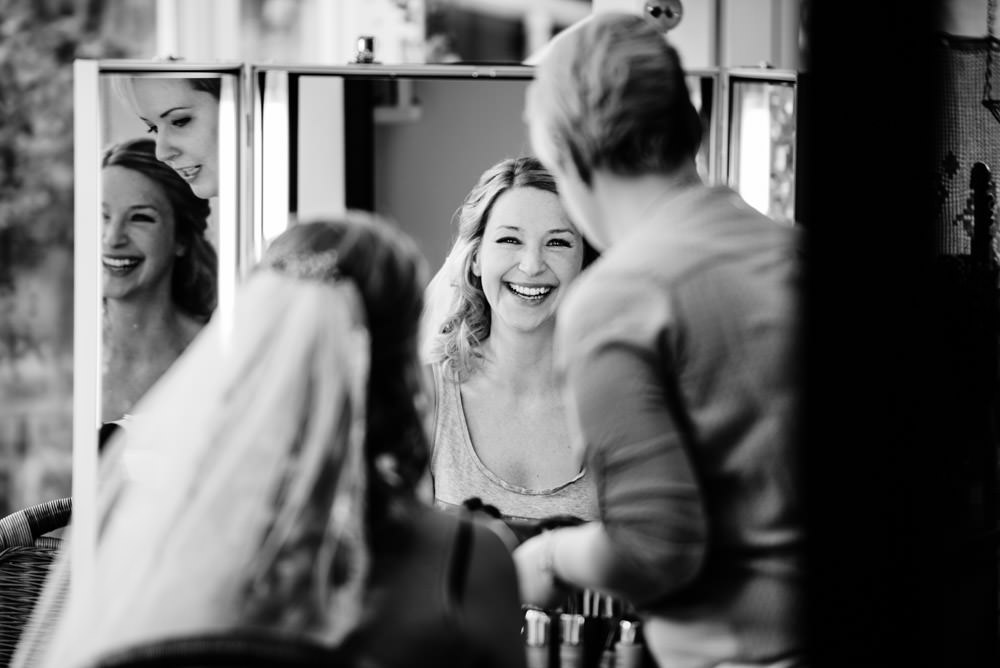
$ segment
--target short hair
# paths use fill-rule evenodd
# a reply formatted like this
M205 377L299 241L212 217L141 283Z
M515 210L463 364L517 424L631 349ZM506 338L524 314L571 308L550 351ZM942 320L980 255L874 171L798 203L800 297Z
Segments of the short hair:
M603 170L616 175L633 176L651 173L670 173L696 156L702 140L702 122L691 100L680 55L654 27L639 15L616 12L601 12L572 32L555 41L536 69L535 78L529 89L528 114L537 116L560 168L574 168L584 183L590 186L594 170Z
M157 184L168 200L174 220L175 241L185 250L183 254L175 258L172 275L171 293L173 302L182 310L200 320L207 322L216 307L218 262L216 250L205 235L211 210L209 201L194 194L189 184L171 167L156 158L156 141L146 136L124 141L106 148L102 158L102 167L118 166L138 172Z
M445 362L445 370L452 379L461 382L475 369L481 356L478 346L491 334L491 310L482 287L481 279L472 272L473 261L481 246L486 227L494 205L500 195L515 188L534 188L558 195L557 185L554 177L535 156L523 156L503 160L485 171L468 194L456 214L458 227L456 239L449 262L454 262L452 281L457 294L455 306L446 316L435 336L431 351L431 362ZM583 267L591 263L599 254L580 234L583 247Z
M420 381L417 345L419 321L423 306L423 291L427 274L426 262L415 241L394 224L368 212L350 211L341 217L300 223L288 229L271 242L255 270L267 269L291 276L324 280L349 279L356 285L361 295L371 341L371 360L368 385L365 451L371 480L369 510L374 518L382 517L390 500L401 495L414 496L428 465L430 449L421 408L415 401ZM376 471L376 459L385 454L392 455L400 481L394 486Z

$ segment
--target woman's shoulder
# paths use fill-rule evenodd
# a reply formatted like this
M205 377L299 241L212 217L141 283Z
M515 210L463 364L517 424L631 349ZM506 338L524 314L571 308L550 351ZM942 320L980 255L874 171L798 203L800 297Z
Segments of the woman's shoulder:
M180 313L179 317L180 329L180 334L184 349L194 340L204 327L207 322L185 313Z
M423 363L424 382L430 397L433 415L438 416L442 410L454 410L454 396L469 386L468 380L461 381L454 377L448 361L438 361Z
M449 385L453 386L457 385L464 384L456 375L455 366L453 361L448 359L435 360L423 361L422 366L429 381L436 385Z
M438 414L441 403L441 390L439 386L441 370L441 362L429 361L422 363L421 368L423 379L423 384L428 397L431 426L430 437L430 444L433 452L435 443L438 421Z

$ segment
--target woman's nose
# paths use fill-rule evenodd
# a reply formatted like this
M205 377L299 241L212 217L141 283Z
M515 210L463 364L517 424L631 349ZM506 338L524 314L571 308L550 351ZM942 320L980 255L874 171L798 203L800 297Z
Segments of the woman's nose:
M105 247L112 248L119 246L126 242L126 238L124 233L125 227L122 221L114 219L104 220L102 235L102 242Z
M528 275L536 275L540 273L544 270L544 262L540 249L534 248L524 247L520 257L519 268L522 272Z
M162 130L156 135L156 147L155 154L156 158L162 162L168 162L177 157L178 151L171 140L168 131Z

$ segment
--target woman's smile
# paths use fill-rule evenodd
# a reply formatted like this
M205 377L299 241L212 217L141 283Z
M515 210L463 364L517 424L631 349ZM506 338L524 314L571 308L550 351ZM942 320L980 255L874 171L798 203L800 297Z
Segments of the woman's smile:
M189 182L190 182L196 179L201 170L201 165L194 165L196 166L182 167L174 167L175 171L184 179Z
M111 256L105 255L103 258L103 265L105 270L112 275L121 277L127 275L140 266L143 261L143 257L133 256Z
M509 291L519 298L531 304L535 304L543 302L554 291L555 287L550 285L532 285L509 282L505 282L505 285Z

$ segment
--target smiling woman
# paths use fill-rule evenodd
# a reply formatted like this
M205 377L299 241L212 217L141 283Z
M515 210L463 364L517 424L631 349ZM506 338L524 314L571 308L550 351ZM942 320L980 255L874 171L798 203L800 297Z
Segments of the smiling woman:
M146 137L120 143L106 150L102 162L102 258L104 330L102 422L120 421L137 401L185 349L211 315L216 303L216 251L204 236L210 211L207 200L195 196L184 180L157 158L155 141Z
M186 181L197 196L204 198L217 197L219 186L218 163L218 129L221 80L217 78L123 77L115 81L118 92L154 136L156 144L156 157L170 166Z
M566 515L589 521L596 515L596 499L591 478L572 451L563 401L553 371L553 336L557 309L567 288L596 255L563 211L552 175L532 156L504 160L485 171L466 198L458 214L458 238L443 271L435 278L434 285L445 285L455 298L440 322L427 322L429 366L434 379L436 401L432 471L436 503L443 507L459 506L474 496L495 507L519 537L540 519ZM433 305L428 310L428 320L437 319Z

